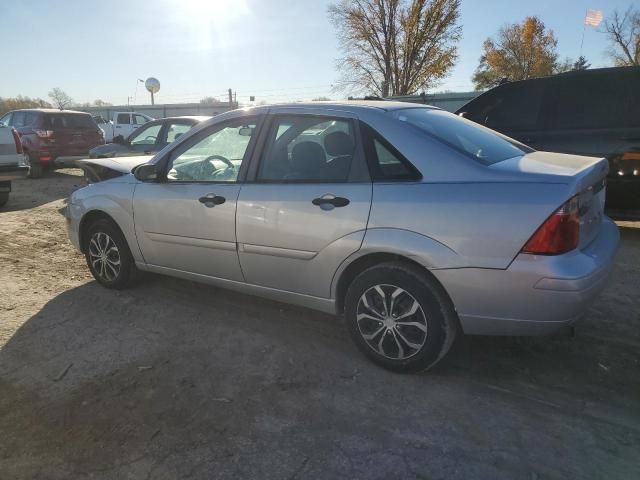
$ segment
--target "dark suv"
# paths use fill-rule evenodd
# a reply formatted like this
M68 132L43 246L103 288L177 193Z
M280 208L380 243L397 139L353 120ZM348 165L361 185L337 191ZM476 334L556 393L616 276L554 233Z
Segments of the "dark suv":
M469 119L505 134L539 150L602 157L606 157L610 164L607 192L607 208L612 209L640 209L640 67L620 67L571 72L543 78L507 83L494 88L475 98L456 112Z
M87 157L90 149L98 145L104 144L104 137L103 133L88 113L66 110L44 109L13 110L0 118L0 122L16 129L20 137L25 153L29 156L30 166L30 177L36 178L58 166L70 163L77 157Z

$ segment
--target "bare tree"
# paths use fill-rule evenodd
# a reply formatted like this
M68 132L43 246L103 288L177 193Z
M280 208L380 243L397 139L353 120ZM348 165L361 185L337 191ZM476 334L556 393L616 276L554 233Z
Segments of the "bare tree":
M221 101L217 98L212 96L208 96L206 97L205 97L200 100L200 104L211 104L218 103Z
M342 0L329 7L329 16L338 31L338 37L344 56L338 63L343 78L337 85L338 89L383 96L408 94L434 86L447 75L457 59L457 49L456 44L461 37L461 26L457 24L460 13L460 0Z
M70 106L74 103L72 98L65 92L61 88L55 87L47 94L53 103L54 107L58 108L62 110Z
M636 66L640 65L640 11L631 6L622 14L616 9L611 17L607 18L604 24L602 32L607 34L612 45L609 53L617 66Z

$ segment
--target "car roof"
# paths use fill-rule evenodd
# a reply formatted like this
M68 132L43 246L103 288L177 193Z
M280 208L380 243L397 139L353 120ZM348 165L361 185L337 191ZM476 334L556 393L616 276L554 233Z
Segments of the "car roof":
M76 114L84 114L88 115L88 113L86 112L70 110L63 109L63 110L52 108L29 108L27 109L21 109L13 110L13 112L18 112L23 111L27 112L32 111L32 112L53 113Z
M421 108L438 109L438 107L422 104L417 104L405 102L380 100L350 100L348 101L323 101L303 102L279 103L255 107L251 109L258 111L271 108L322 108L347 111L355 112L360 111L369 111L373 110L388 111L411 108Z

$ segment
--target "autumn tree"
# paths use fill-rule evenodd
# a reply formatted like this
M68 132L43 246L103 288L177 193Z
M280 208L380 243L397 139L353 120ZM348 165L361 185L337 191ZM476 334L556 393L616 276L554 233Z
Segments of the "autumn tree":
M557 41L552 30L546 28L543 22L536 17L527 17L522 23L507 25L501 28L496 39L488 38L483 45L484 52L480 59L480 63L472 79L477 89L485 89L497 85L505 78L512 80L523 80L553 74L557 64Z
M338 89L383 96L408 94L434 86L447 75L457 59L457 43L461 36L461 28L458 24L460 13L460 0L342 0L329 7L329 17L337 30L343 56L338 62L342 77L337 85Z
M620 13L617 9L605 22L602 31L608 36L611 44L610 55L617 66L636 66L640 65L640 11L631 6L624 13Z
M51 104L39 98L32 98L19 95L16 97L6 97L4 98L0 97L0 115L12 110L30 108L50 108Z
M73 105L73 99L65 92L61 88L56 87L51 90L48 95L52 102L55 108L62 110Z

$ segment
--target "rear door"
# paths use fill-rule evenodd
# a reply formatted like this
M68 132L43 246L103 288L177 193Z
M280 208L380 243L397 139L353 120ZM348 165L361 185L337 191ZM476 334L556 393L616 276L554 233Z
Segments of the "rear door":
M239 257L246 281L253 284L320 297L329 298L332 276L342 261L360 248L366 228L371 203L372 187L364 160L355 117L347 114L335 113L328 115L308 109L294 110L284 108L274 109L259 150L254 158L250 180L243 186L238 200L237 227Z
M137 127L133 126L132 113L121 112L116 115L116 119L114 127L114 136L120 135L124 138L127 138L130 134L134 132Z

